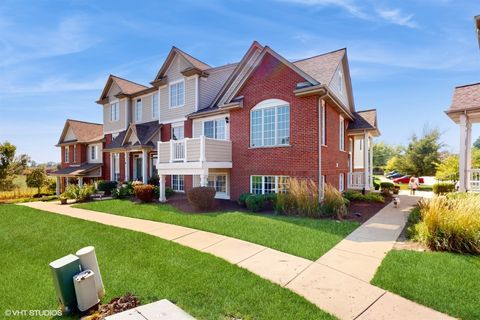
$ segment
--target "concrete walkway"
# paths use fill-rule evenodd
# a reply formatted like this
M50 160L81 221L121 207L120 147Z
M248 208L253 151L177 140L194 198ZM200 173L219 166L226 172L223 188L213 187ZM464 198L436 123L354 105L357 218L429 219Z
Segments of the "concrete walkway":
M419 198L401 196L401 206L395 209L391 203L383 209L316 261L312 261L249 242L217 234L180 226L75 208L50 202L37 202L20 204L30 207L131 230L142 232L181 244L214 255L248 270L262 277L289 289L304 297L322 309L342 319L412 319L453 319L448 316L381 289L369 283L383 258L393 246L405 224L409 210Z

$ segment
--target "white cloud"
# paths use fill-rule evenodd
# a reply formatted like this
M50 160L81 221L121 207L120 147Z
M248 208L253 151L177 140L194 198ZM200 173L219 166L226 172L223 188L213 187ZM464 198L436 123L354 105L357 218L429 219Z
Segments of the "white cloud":
M279 0L279 1L299 4L311 6L319 6L323 7L332 6L340 7L356 17L364 19L368 19L368 17L361 9L356 3L355 0Z
M28 84L19 85L0 82L0 94L20 94L43 93L47 93L51 92L55 93L69 91L101 90L105 82L105 77L100 77L96 79L81 81L69 79L66 77L57 75L55 76L48 77L38 82L31 82Z
M417 23L413 21L413 14L403 14L401 10L399 9L377 9L376 11L380 17L391 23L396 24L401 26L405 26L411 28L416 28L418 27Z

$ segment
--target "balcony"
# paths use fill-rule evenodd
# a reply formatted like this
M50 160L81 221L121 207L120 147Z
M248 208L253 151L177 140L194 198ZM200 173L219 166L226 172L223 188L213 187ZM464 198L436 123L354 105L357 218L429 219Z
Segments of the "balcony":
M470 182L469 180L470 187L469 191L476 192L480 192L480 169L471 169L470 172Z
M366 187L365 180L365 173L363 172L352 172L348 173L348 189L362 189ZM367 178L369 181L370 176Z
M202 136L198 138L187 138L180 140L172 140L165 142L158 142L158 157L157 168L164 174L200 174L204 170L210 168L232 168L232 141L212 139Z

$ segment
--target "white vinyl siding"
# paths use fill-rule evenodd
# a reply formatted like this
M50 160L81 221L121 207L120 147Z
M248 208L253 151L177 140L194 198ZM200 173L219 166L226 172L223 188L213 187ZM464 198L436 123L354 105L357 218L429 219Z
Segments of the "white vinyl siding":
M184 80L180 80L180 81L173 83L169 85L170 105L171 108L177 107L181 107L184 105L185 99L185 84Z
M262 102L252 109L251 114L251 147L281 146L290 144L290 108L289 104L280 100L272 99Z
M287 191L287 178L289 177L283 176L251 176L250 185L250 192L254 194L262 194L279 193L283 193Z
M119 103L117 102L115 102L110 104L110 121L118 121L120 117Z
M226 122L224 118L223 119L219 119L206 121L203 122L203 135L209 138L223 140L227 139L226 138Z
M140 122L142 119L142 99L136 99L135 110L135 122Z
M182 175L172 175L172 188L174 191L183 192L184 190L184 176Z
M341 117L340 115L339 128L339 147L340 151L345 151L345 120L342 115Z
M159 112L158 93L154 93L153 95L152 93L152 118L154 119L158 119L159 113Z

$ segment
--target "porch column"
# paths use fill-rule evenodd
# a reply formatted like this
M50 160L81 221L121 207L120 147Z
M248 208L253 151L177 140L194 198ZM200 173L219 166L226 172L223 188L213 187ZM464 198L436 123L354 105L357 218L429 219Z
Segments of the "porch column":
M369 166L369 149L368 142L369 138L367 132L365 132L363 137L364 141L363 156L364 154L364 186L365 190L369 190L370 189L369 176L369 171L370 173Z
M208 174L203 174L201 175L200 176L200 185L201 187L205 187L208 186Z
M166 176L162 174L159 174L159 201L162 202L166 202L166 196L165 192L166 188L165 189Z
M130 152L125 152L125 179L126 181L130 181Z
M369 188L371 189L373 186L373 138L371 135L369 138L369 167L370 171L369 180Z
M60 189L61 191L61 179L58 175L56 178L56 195L59 196L61 192Z
M144 148L142 151L142 182L145 184L147 184L148 181L147 172L148 154L146 150Z
M471 125L468 120L468 117L463 113L460 117L460 135L459 170L459 191L462 192L468 191L469 187L469 178L471 166Z
M81 187L83 186L83 177L79 177L78 180L78 186Z

